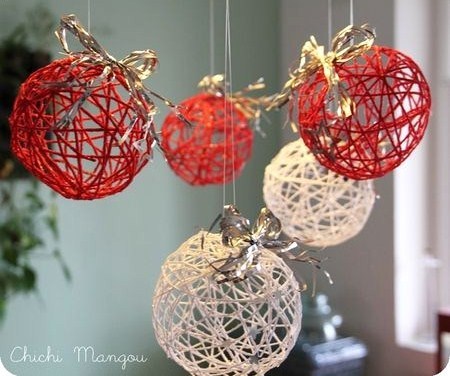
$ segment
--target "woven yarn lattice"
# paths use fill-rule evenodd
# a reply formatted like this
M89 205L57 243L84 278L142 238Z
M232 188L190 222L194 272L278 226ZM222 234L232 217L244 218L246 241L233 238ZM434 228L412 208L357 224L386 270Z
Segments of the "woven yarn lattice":
M162 125L162 143L168 163L174 172L185 181L192 185L204 185L229 183L233 178L233 169L235 177L239 176L252 153L253 133L245 116L230 102L223 97L217 96L207 93L202 93L188 98L180 104L182 114L192 123L194 127L188 127L173 113L169 114ZM225 103L228 109L225 117Z
M355 103L356 109L353 115L345 119L333 115L332 97L327 96L327 83L322 71L317 72L303 85L299 88L299 124L302 137L309 148L313 151L320 162L329 169L353 179L370 179L382 176L391 171L405 160L422 139L429 120L431 101L430 89L424 76L417 64L409 57L398 51L387 47L374 46L365 54L358 58L335 66L341 83Z
M135 176L147 162L151 148L152 138L147 136L143 128L146 120L136 113L121 71L114 71L115 79L101 78L104 66L77 62L70 58L57 60L32 74L21 86L10 120L12 137L11 144L13 151L21 162L30 172L57 192L68 198L89 200L108 196L121 191L130 184ZM129 126L137 116L136 122L128 138L121 145L119 142ZM70 113L73 119L61 125L61 121ZM139 150L133 145L139 141L144 151Z
M372 181L368 180L361 181L353 180L339 175L323 167L300 139L285 145L266 168L264 177L263 192L265 202L268 208L280 219L284 232L292 238L297 238L310 246L325 247L339 244L357 235L365 225L373 207L375 199L375 194Z
M178 250L170 255L163 265L153 299L153 323L157 340L167 355L193 375L237 376L256 375L263 375L270 369L278 366L286 358L296 341L301 325L301 306L299 286L291 270L282 259L269 251L262 253L260 260L262 269L241 282L226 282L219 285L213 277L214 271L209 263L230 256L230 250L221 244L221 235L200 231L180 246ZM201 249L202 236L206 236L203 249Z

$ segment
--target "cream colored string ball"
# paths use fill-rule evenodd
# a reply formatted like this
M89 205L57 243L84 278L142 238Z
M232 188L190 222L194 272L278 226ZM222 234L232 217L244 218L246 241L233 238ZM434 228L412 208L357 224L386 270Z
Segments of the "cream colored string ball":
M322 166L300 139L285 145L266 168L264 177L263 192L266 205L281 221L284 232L289 236L312 246L323 247L337 245L357 235L363 228L372 210L376 198L372 180L358 181L338 175Z
M181 245L178 250L171 254L163 265L153 299L153 323L157 340L167 355L193 375L237 376L254 375L263 375L269 370L280 365L287 356L296 342L301 326L301 306L299 286L291 270L280 257L269 251L262 251L260 258L261 269L253 272L243 281L218 283L211 262L230 257L230 249L222 245L221 235L200 231Z

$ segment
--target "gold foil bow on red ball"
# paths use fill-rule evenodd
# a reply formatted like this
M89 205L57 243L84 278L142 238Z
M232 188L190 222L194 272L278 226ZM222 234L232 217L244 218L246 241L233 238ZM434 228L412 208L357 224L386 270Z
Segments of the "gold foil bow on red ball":
M337 103L336 114L342 117L348 117L353 113L354 107L353 101L347 93L344 87L340 84L340 80L335 68L336 64L343 63L355 58L367 52L373 45L375 38L375 31L366 24L360 26L350 25L345 28L336 34L332 41L332 46L330 51L326 53L324 45L319 45L314 35L303 45L300 56L298 60L298 66L290 72L290 78L285 84L281 92L274 95L267 101L266 109L270 110L283 107L286 103L290 102L296 90L317 71L322 69L328 84L328 92L335 94Z
M258 127L261 115L261 109L266 101L266 97L251 97L246 94L256 90L260 90L265 88L264 78L260 78L243 89L233 93L227 93L226 86L225 77L222 73L216 75L207 75L199 82L198 87L202 89L203 91L216 96L225 97L228 101L250 121L254 122L255 126Z
M145 86L143 80L147 79L156 70L159 61L156 52L150 49L134 51L121 60L117 60L104 49L92 35L85 30L75 15L71 15L61 16L60 25L55 33L65 52L71 57L76 58L73 64L84 63L104 66L103 73L97 80L108 79L113 79L115 71L119 70L123 75L137 114L147 119L147 127L150 135L158 146L160 146L159 136L154 127L153 117L157 112L157 108L151 97L152 96L162 100L164 104L171 108L181 120L189 124L179 111L178 106L166 98L156 93ZM86 95L77 100L65 118L61 119L58 125L62 126L70 121L83 104L92 88L86 86ZM71 33L80 43L84 47L84 51L72 51L69 47L67 39L67 32ZM134 123L132 122L129 126L127 132L122 136L121 143L125 140L133 129ZM140 147L136 142L135 147ZM92 82L93 87L96 82Z

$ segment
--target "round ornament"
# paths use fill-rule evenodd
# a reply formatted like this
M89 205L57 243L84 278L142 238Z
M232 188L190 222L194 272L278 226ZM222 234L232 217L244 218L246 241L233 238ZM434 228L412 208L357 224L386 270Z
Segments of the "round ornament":
M152 138L148 136L147 119L137 113L122 71L114 68L105 76L105 65L88 63L70 57L55 61L31 75L22 85L16 100L10 120L12 136L11 142L12 150L27 169L38 178L66 198L90 200L112 195L125 189L147 162L151 152Z
M401 164L416 147L423 137L429 119L431 104L430 89L424 76L417 64L409 57L394 49L380 46L372 46L372 48L360 56L347 61L333 64L339 80L338 87L330 91L328 82L323 69L319 69L306 80L298 89L299 103L299 125L301 134L306 144L324 166L338 173L353 179L371 179L383 176ZM339 90L345 93L353 102L353 113L347 117L338 115L336 111L336 95Z
M290 238L297 238L310 246L325 247L339 244L357 235L363 228L372 210L375 200L375 194L372 181L368 180L359 181L350 179L337 174L321 165L305 145L303 141L299 139L284 146L278 154L266 168L264 177L263 192L265 202L267 206L281 222L283 230Z
M269 251L262 252L260 258L261 268L239 282L230 282L218 283L211 263L218 260L227 259L230 255L230 248L223 246L221 234L211 234L201 231L182 244L179 249L168 257L163 266L153 300L153 323L157 340L167 355L193 375L235 376L262 375L272 368L278 366L285 359L295 343L301 327L301 306L299 286L291 270L280 257Z
M162 147L168 162L173 171L186 182L192 185L199 186L211 184L223 184L232 181L234 177L238 177L251 156L253 140L253 132L245 115L230 101L222 95L216 95L205 92L193 96L180 103L180 110L182 114L193 126L188 126L172 113L168 115L162 126Z

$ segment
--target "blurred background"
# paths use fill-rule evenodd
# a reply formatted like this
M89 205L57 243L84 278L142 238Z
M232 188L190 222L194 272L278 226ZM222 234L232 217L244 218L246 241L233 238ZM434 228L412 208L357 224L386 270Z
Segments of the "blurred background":
M50 257L34 257L31 264L37 273L37 293L18 295L9 300L0 329L0 356L7 369L18 376L37 375L60 376L146 375L171 376L187 374L164 355L153 335L151 319L151 299L161 264L183 241L201 228L208 227L221 211L223 190L219 187L197 188L189 186L172 173L160 154L156 153L155 161L141 172L129 188L115 196L91 202L75 201L57 197L59 238L56 243L71 275L68 281L58 263ZM375 182L379 198L364 230L355 238L342 245L324 251L329 258L326 267L336 283L331 287L320 275L318 289L329 296L331 305L344 317L342 331L364 340L369 350L366 372L368 376L433 375L435 357L434 314L439 307L450 303L448 291L448 154L442 154L449 140L444 121L448 93L446 77L448 3L443 0L432 2L416 0L355 0L355 24L369 22L377 29L377 43L398 47L420 63L436 94L433 123L426 141L401 170ZM159 70L146 82L149 87L177 102L197 92L197 83L209 70L209 2L205 0L134 0L126 2L115 0L91 0L91 32L114 57L122 58L132 51L150 48L156 50L160 59ZM261 77L265 78L268 93L276 92L286 79L288 67L293 63L303 42L312 35L327 45L327 0L236 0L231 2L233 68L233 85L236 90ZM253 156L237 183L237 201L241 212L254 219L262 205L262 181L264 169L283 144L294 137L289 127L283 128L285 114L275 113L261 125L267 137L256 136ZM88 22L88 1L48 0L3 0L0 4L0 38L6 39L19 24L39 24L39 13L32 10L40 3L54 15L54 30L61 14L75 13L86 26ZM78 363L72 352L75 346L91 346L103 354L145 354L149 360L142 364L129 364L124 372L117 364ZM13 363L9 356L15 346L27 346L30 353L47 353L48 346L65 361L57 364ZM217 73L223 72L225 2L215 1L215 52ZM333 0L333 27L335 32L349 23L349 1ZM61 48L51 36L42 47L56 59ZM39 190L46 203L53 201L49 192L43 185ZM167 111L161 103L156 123L160 125ZM48 229L42 233L46 245L55 243ZM311 278L310 270L292 266L306 278Z

